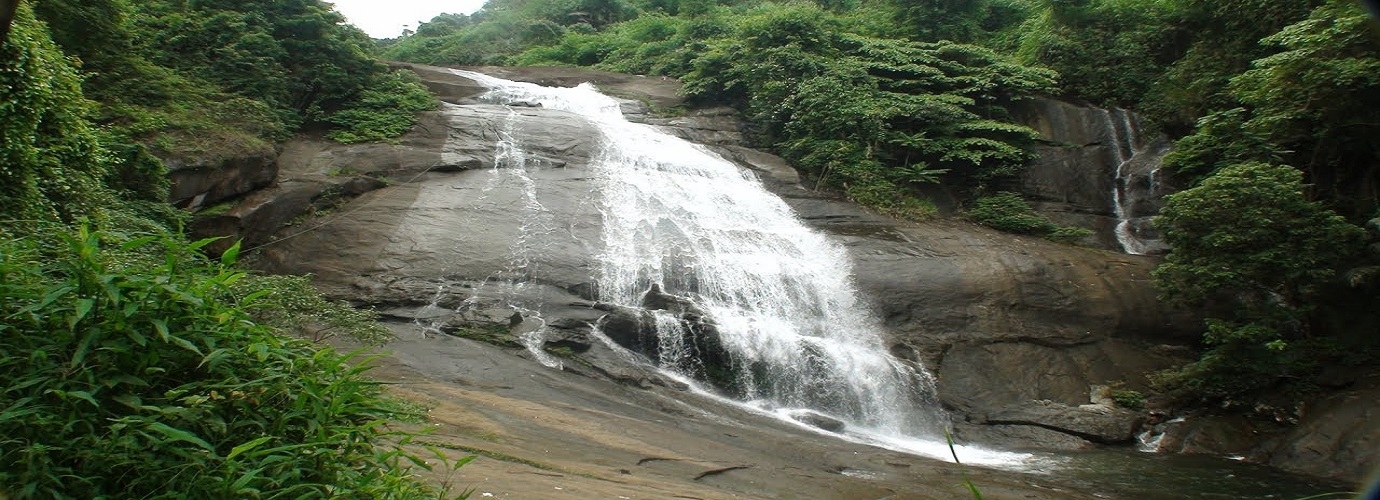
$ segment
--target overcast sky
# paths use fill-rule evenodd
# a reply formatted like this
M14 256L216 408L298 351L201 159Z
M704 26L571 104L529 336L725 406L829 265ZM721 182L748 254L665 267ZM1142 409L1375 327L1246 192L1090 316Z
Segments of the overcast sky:
M428 21L438 14L445 13L470 14L477 10L484 4L484 0L326 0L335 5L336 10L348 18L351 23L362 29L374 38L393 38L399 36L404 29L415 29L419 22Z

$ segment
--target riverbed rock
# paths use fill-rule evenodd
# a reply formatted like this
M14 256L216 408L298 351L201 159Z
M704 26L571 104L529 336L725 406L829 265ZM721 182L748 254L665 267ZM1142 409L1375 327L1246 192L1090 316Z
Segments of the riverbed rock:
M791 413L791 418L807 425L831 432L840 433L845 429L846 425L843 421L814 411L803 410Z
M1380 404L1380 377L1372 375L1358 382L1355 386L1325 397L1308 408L1303 419L1296 425L1289 428L1283 435L1265 442L1256 452L1262 461L1284 469L1307 474L1341 479L1355 483L1362 481L1380 471Z
M994 425L1015 425L1036 426L1072 435L1094 442L1106 444L1127 444L1132 442L1144 418L1138 413L1108 406L1091 404L1074 406L1043 400L1037 400L999 410L986 416L987 423Z
M275 150L264 149L259 151L252 151L226 158L212 158L188 161L170 159L165 161L169 170L167 175L170 181L169 202L180 207L195 209L214 205L249 193L269 185L274 181L278 173Z

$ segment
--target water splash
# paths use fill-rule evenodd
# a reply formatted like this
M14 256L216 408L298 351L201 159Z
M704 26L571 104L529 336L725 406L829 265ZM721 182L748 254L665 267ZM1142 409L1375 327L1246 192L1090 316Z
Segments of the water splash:
M492 89L481 99L566 111L584 118L601 132L601 144L591 166L597 178L599 202L603 217L603 247L598 288L599 301L639 308L650 291L682 297L712 321L712 331L727 357L722 366L705 367L700 352L684 341L688 335L683 318L666 311L654 311L659 349L656 365L670 372L702 379L705 371L715 371L746 400L766 401L776 409L809 408L847 421L851 429L864 429L886 436L939 437L947 423L935 399L932 377L920 367L891 357L883 346L880 324L861 303L851 281L851 262L844 248L805 226L781 199L766 191L753 175L708 150L647 126L624 121L618 102L585 84L572 88L549 88L456 70L460 74Z

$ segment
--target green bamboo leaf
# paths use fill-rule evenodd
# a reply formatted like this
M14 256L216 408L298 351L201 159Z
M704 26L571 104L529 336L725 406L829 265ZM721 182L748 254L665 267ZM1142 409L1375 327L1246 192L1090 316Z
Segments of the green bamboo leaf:
M190 432L169 426L160 422L153 422L148 425L148 429L158 433L171 440L190 443L209 451L213 451L213 447L208 443Z
M143 246L150 242L154 241L159 238L155 236L145 236L128 241L120 246L120 250L127 251Z
M89 392L83 391L69 391L51 390L46 392L54 394L65 399L74 398L88 402L94 406L100 407L99 404Z
M188 251L189 250L193 251L198 250L214 242L224 238L225 237L211 237L209 238L205 238L192 243L186 247Z
M253 449L272 439L272 436L264 436L234 447L231 451L225 458L228 460Z
M69 321L69 327L72 327L86 317L86 316L92 309L94 305L94 300L88 298L78 299L76 306L76 316Z
M199 348L191 342L180 337L174 336L170 336L169 339L172 343L192 352L197 353L198 355L202 354Z
M158 338L163 341L168 341L170 337L169 329L165 320L163 319L153 319L152 322L158 335Z
M223 253L220 260L223 265L228 266L233 265L237 260L241 247L241 241L237 241Z

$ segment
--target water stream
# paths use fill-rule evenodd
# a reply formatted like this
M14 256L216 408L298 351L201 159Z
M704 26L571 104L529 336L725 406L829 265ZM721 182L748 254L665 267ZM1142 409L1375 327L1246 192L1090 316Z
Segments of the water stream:
M1111 149L1116 166L1115 168L1112 195L1114 212L1117 219L1115 230L1116 239L1126 253L1140 255L1147 253L1148 245L1133 233L1128 185L1130 181L1129 167L1141 147L1138 129L1129 112L1119 109L1102 110L1111 141Z

